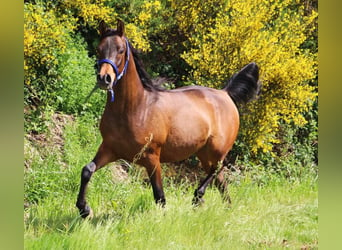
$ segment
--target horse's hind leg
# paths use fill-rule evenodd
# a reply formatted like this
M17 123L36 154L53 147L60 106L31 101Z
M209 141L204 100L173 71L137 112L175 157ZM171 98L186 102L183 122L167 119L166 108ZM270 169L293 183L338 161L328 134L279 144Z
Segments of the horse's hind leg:
M205 193L205 191L208 185L215 179L215 184L221 193L224 199L229 203L231 203L231 201L228 192L228 186L226 180L224 179L223 170L224 168L222 164L222 161L218 161L214 164L210 164L209 162L205 160L199 155L200 160L204 169L208 175L207 176L200 184L199 187L195 190L194 195L193 201L192 201L194 205L198 205L204 202L203 197Z
M91 214L92 212L91 208L87 205L86 198L85 199L87 187L93 173L109 162L112 161L110 153L105 148L102 143L93 161L84 166L81 173L81 181L80 188L77 200L76 205L79 210L80 214L83 218L85 218Z
M231 204L231 200L228 191L228 186L227 182L224 177L224 172L223 174L224 167L222 167L216 177L216 178L214 182L217 187L221 193L222 196L224 200L228 202L228 204Z
M203 197L205 193L205 191L207 187L212 181L214 177L215 171L213 170L214 171L210 171L206 178L203 180L195 191L194 193L194 197L192 201L193 205L199 205L205 202L204 201L202 197Z

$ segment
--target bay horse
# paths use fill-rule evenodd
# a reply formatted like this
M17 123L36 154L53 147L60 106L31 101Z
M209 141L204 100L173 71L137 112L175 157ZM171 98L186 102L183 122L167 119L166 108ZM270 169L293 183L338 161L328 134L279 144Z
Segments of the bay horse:
M255 63L251 63L242 68L239 72L232 76L224 88L220 90L201 86L191 86L183 87L172 90L161 90L154 86L142 66L136 52L125 36L124 23L119 19L115 30L111 28L102 20L99 25L100 39L98 47L98 64L97 85L102 89L108 91L106 105L99 125L102 138L102 142L93 160L82 168L80 188L76 205L83 219L92 212L86 201L86 189L93 173L109 163L121 159L133 162L136 155L140 152L137 164L144 166L147 171L153 191L155 202L164 206L166 202L163 190L161 175L161 163L181 161L193 155L197 156L207 176L199 185L194 194L193 204L201 203L207 186L215 179L216 184L226 200L230 203L226 182L223 175L223 167L221 163L232 147L237 136L239 127L239 114L236 104L249 102L256 96L259 86L259 69ZM148 144L145 138L150 138Z

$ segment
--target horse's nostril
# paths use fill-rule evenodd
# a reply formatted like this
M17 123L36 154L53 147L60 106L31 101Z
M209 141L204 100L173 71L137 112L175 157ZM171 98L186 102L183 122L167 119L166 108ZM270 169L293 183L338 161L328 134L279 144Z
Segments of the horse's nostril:
M97 76L97 82L103 84L107 85L107 86L111 84L112 82L111 76L108 74L103 75L99 74Z
M105 77L105 82L108 86L111 82L111 76L108 74L106 74Z

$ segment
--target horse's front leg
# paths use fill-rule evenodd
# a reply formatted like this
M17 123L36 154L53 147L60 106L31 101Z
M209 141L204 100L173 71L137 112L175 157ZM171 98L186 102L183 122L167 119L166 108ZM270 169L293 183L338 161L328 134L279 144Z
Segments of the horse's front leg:
M110 150L106 149L106 148L103 143L102 143L93 161L84 166L81 173L81 181L80 188L76 204L76 206L79 210L81 217L85 218L93 213L92 212L91 208L87 205L86 198L86 193L87 187L93 173L108 163L115 160L114 159L114 158L110 152Z
M166 202L165 196L164 194L161 176L161 170L160 163L158 163L152 168L147 168L148 172L153 191L155 202L163 207L165 206Z
M165 206L166 202L164 193L163 188L161 174L161 168L160 163L159 154L153 154L149 155L139 163L144 166L145 166L146 169L152 186L154 198L156 203L161 205L163 207Z
M83 218L85 218L91 214L92 212L90 207L88 206L85 198L87 186L93 173L95 172L97 168L96 164L93 161L83 167L81 174L81 181L80 188L77 200L76 205L79 210L80 214Z

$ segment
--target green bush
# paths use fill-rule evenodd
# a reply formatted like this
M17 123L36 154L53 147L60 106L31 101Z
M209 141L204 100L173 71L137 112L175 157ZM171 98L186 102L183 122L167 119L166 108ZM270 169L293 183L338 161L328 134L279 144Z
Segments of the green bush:
M106 93L97 89L90 97L89 95L96 84L96 76L94 66L97 59L88 56L87 46L82 37L78 36L70 37L66 44L65 52L55 56L58 63L51 68L55 73L49 76L42 75L37 79L32 81L30 85L25 85L24 89L25 93L25 106L26 108L24 116L25 122L25 131L30 132L39 133L46 132L51 116L55 112L59 112L67 114L80 115L90 114L94 117L99 118L103 110L106 98ZM37 94L39 101L37 104L32 103L33 95L27 92L29 88L33 88Z
M84 41L80 36L76 36L68 45L68 50L58 58L59 62L57 71L58 73L58 80L56 84L55 100L56 110L62 111L69 114L74 114L91 113L99 117L103 109L106 98L104 92L99 90L95 91L88 99L86 99L92 90L96 85L96 73L94 67L95 61L97 59L88 57L88 55Z

